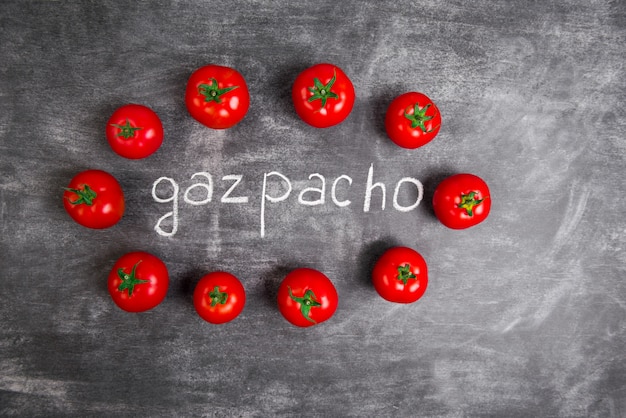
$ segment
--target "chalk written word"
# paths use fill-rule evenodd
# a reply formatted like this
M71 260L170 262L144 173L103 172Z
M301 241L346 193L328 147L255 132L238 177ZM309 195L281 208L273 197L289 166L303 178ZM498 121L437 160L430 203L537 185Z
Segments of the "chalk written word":
M154 228L159 235L169 238L177 233L179 224L179 201L180 187L174 179L167 177L161 177L154 181L152 188L152 196L155 202L171 205L170 210L158 219ZM260 236L265 237L267 212L270 205L286 201L291 195L293 191L292 181L285 175L277 171L263 173L260 195ZM413 177L402 177L395 185L392 200L393 209L402 212L409 212L418 207L423 198L423 184ZM190 179L196 181L183 192L182 198L185 203L194 206L206 205L213 201L214 193L214 183L212 174L205 171L193 173ZM327 187L327 179L318 172L308 175L308 180L315 184L299 191L297 198L298 204L306 206L326 205ZM222 177L221 181L227 185L226 190L218 201L224 204L250 204L250 196L239 190L243 175L239 174L230 174ZM343 173L330 183L330 199L336 207L343 208L350 206L353 202L346 197L349 188L353 186L353 178ZM363 213L369 213L374 190L381 198L381 210L385 210L387 188L384 182L374 182L374 167L371 163L368 172L363 201ZM402 187L412 187L417 191L415 201L408 205L400 204L399 198ZM170 185L168 196L163 196L163 189ZM168 226L164 228L166 221Z

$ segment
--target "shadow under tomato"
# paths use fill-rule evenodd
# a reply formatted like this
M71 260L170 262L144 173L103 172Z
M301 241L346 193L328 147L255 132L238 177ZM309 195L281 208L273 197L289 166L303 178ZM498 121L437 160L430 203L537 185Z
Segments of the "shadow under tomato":
M433 196L436 188L442 180L456 173L454 170L450 169L444 168L431 173L425 178L423 182L424 192L422 203L420 204L421 208L427 215L433 219L437 219L435 215L432 203Z
M304 61L300 62L291 62L286 65L277 67L270 78L268 85L274 86L273 92L273 97L269 97L272 101L276 111L282 114L291 116L295 120L300 121L294 107L291 93L293 85L298 75L307 68L313 64Z
M205 274L207 274L206 269L196 267L198 268L192 268L175 279L174 281L170 274L170 288L168 291L168 295L176 304L185 306L191 312L192 310L195 314L195 309L193 306L193 296L196 285Z
M379 92L375 92L372 98L373 106L369 109L371 121L374 121L376 133L382 138L389 141L389 146L398 147L388 138L385 126L386 113L390 104L397 95L401 94L401 87L397 85L392 86L386 86L389 88ZM393 92L399 92L394 94Z
M393 247L401 245L394 237L386 237L372 242L368 244L364 245L358 257L359 261L358 266L357 273L360 283L367 287L373 287L371 275L372 275L372 271L376 263L386 250Z
M291 265L280 265L269 271L261 277L264 291L265 301L270 307L276 307L277 302L276 301L279 287L286 275L293 270L303 266Z
M197 284L203 276L207 273L206 269L201 268L193 268L186 272L179 278L175 281L175 285L172 288L172 296L179 298L183 298L187 299L192 300L194 291ZM170 277L170 285L174 284L173 283Z

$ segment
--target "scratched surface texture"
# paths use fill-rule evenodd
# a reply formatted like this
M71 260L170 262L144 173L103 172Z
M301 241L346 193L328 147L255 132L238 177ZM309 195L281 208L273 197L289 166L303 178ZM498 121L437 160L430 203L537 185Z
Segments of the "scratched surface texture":
M626 417L626 226L624 222L626 153L626 5L621 1L596 0L518 1L221 1L4 1L0 6L0 416L109 416L600 417ZM207 129L188 116L182 96L192 70L211 63L233 66L245 76L252 94L251 109L242 123L226 132ZM342 125L320 130L305 125L294 112L289 89L298 72L318 62L334 62L352 78L358 96L354 111ZM115 307L106 290L106 276L117 258L130 250L146 250L165 260L172 280L165 302L150 312L130 315ZM108 230L92 231L75 224L62 209L62 189L77 172L90 168L105 169L118 178L126 193L127 211L121 222ZM339 310L330 321L309 329L294 328L280 316L274 299L278 282L294 267L313 267L331 277L340 295ZM435 185L447 175L467 171L485 178L492 190L492 213L485 223L464 231L447 230L434 218L430 203ZM370 282L371 265L384 250L395 245L411 246L424 255L431 271L427 293L419 302L404 307L379 299ZM154 156L136 162L113 154L104 138L105 122L116 108L130 102L145 104L159 113L165 128L165 143ZM418 151L398 148L384 135L384 113L392 98L406 91L422 91L435 100L444 116L440 135ZM241 278L249 297L243 313L232 323L214 327L196 316L190 297L200 276L214 270L227 270ZM393 208L394 186L404 177L418 179L425 188L420 206L407 213ZM154 200L152 186L162 176L175 183L160 183L156 194L165 200L178 185L177 232L169 237L157 234L155 224L174 207ZM198 171L212 174L213 198L207 205L189 205L183 198ZM289 178L293 192L284 202L263 199L263 178L273 171ZM315 172L326 178L325 204L309 207L298 202L298 193L321 183ZM248 203L221 203L230 175L243 176L232 196L248 197ZM380 187L372 191L371 210L363 211L369 170L373 180L386 186L384 211ZM267 195L285 194L287 184L274 174L266 183ZM397 200L405 206L418 200L417 189L406 182ZM336 197L351 204L342 208L333 203L330 186L342 174L353 180L338 183ZM204 189L196 186L187 197L200 200ZM171 232L172 216L160 226Z

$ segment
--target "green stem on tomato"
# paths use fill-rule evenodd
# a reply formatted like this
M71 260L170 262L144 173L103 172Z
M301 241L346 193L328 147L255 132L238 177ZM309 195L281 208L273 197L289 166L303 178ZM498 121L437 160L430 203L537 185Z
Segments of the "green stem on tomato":
M67 198L71 205L75 205L84 204L90 207L93 203L93 200L97 197L97 193L88 186L90 185L85 184L82 189L64 188L66 191L74 193L79 197L73 201Z
M468 216L472 217L473 215L474 208L482 203L484 199L476 199L475 197L477 193L473 191L468 194L461 194L461 203L457 207L465 210Z
M117 136L120 137L127 139L134 137L135 133L135 131L143 129L142 127L133 127L128 119L126 119L126 125L112 124L110 125L117 128L121 130L120 131Z
M314 292L310 289L306 291L303 297L298 297L294 296L292 292L290 287L288 287L289 297L300 304L300 310L305 319L313 323L317 322L310 317L310 311L312 307L318 307L322 305L316 300Z
M325 107L327 99L331 98L338 99L339 97L336 93L332 92L331 89L336 80L336 70L334 70L333 76L326 85L322 84L318 78L314 78L314 87L309 87L309 91L314 94L308 99L308 102L312 102L316 100L321 100L321 110Z
M133 267L130 274L126 273L123 268L118 269L118 275L121 280L118 290L123 292L124 290L128 290L128 296L131 297L133 292L136 285L150 282L146 280L137 279L136 274L136 269L141 260L139 260Z
M209 78L210 84L200 84L198 87L198 91L201 95L205 96L205 102L210 102L221 103L221 96L226 93L239 87L240 86L232 86L221 89L218 86L218 81L214 78Z
M227 301L228 297L228 293L219 291L219 286L215 286L213 290L209 293L209 296L211 300L211 306L213 307L217 305L217 304L221 304L224 305Z
M414 106L413 113L411 114L405 112L404 115L411 123L411 128L415 129L419 127L423 133L428 133L433 131L433 129L427 130L425 126L425 123L433 118L433 116L427 116L426 113L431 105L430 103L420 109L419 105L417 102Z
M404 286L405 285L407 284L409 279L416 279L417 277L412 273L410 269L410 265L408 263L397 267L398 275L397 274L397 279L403 282Z

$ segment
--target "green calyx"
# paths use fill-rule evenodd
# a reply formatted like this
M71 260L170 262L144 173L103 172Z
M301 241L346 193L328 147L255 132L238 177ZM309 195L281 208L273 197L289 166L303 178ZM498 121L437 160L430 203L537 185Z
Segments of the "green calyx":
M218 286L215 286L213 290L209 293L209 296L211 300L211 307L213 307L217 305L218 304L224 305L227 301L228 297L228 293L220 291Z
M423 133L428 133L433 131L433 129L427 130L425 126L425 123L433 118L433 116L427 116L426 113L431 105L430 103L420 109L419 104L415 103L413 111L413 115L406 112L405 111L404 115L411 123L411 128L415 129L420 128Z
M118 275L121 280L118 290L122 292L128 291L128 296L131 297L133 292L136 285L146 283L150 281L137 279L136 274L136 269L141 260L134 265L130 274L126 273L123 268L118 269Z
M409 279L416 279L417 277L411 272L409 263L404 265L400 266L397 267L398 274L396 278L401 281L402 281L404 285L407 285Z
M135 133L135 131L143 129L142 127L133 127L128 119L126 119L126 125L112 124L110 125L117 128L121 130L120 131L117 136L120 137L127 139L134 137Z
M82 189L64 188L64 190L74 193L79 197L73 201L68 198L68 201L73 205L85 204L89 206L93 205L93 200L97 197L97 193L91 189L88 185L85 184Z
M318 78L314 78L314 87L309 87L309 91L314 94L308 99L308 102L312 102L316 100L321 100L321 106L322 110L325 107L327 99L331 98L335 99L339 98L337 94L331 91L331 89L336 80L336 70L334 70L333 76L326 85L322 84Z
M466 195L464 194L461 195L461 203L458 204L458 208L466 209L465 210L468 216L472 217L474 208L482 203L484 199L477 199L476 196L477 193L473 191Z
M214 77L209 79L210 84L200 84L198 87L198 91L201 95L205 96L205 102L210 102L221 103L221 96L226 93L239 87L240 86L232 86L221 89L218 86L218 82Z
M310 311L312 307L318 307L322 305L316 300L314 292L310 289L306 291L303 297L298 297L294 296L292 292L290 287L288 287L289 297L300 304L300 310L305 319L313 323L317 322L310 317Z

